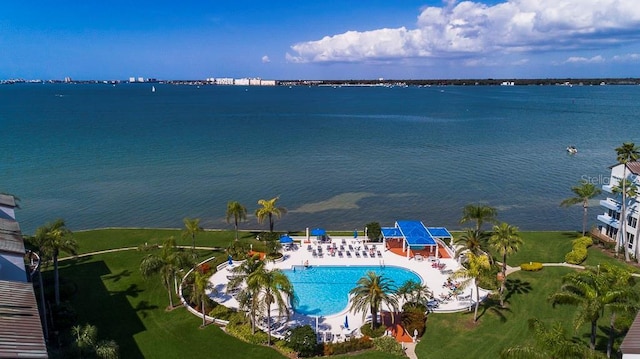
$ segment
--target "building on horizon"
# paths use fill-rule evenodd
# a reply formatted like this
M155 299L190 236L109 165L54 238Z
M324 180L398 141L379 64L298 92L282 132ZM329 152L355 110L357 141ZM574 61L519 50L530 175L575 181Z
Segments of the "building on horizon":
M33 285L30 281L32 272L39 266L39 257L28 255L32 253L26 251L20 227L15 218L15 210L17 206L15 196L0 194L0 358L48 358L42 324ZM27 256L29 261L29 267L24 263Z
M607 198L600 201L600 205L604 210L604 214L597 215L598 227L592 232L597 238L606 242L613 242L620 241L619 234L621 223L621 213L622 195L618 188L624 176L625 164L618 164L610 167L611 173L608 183L602 185L603 192L608 194ZM627 196L627 200L625 206L626 218L625 222L626 240L626 245L630 253L634 254L636 249L639 233L638 223L640 219L640 192L633 196ZM634 161L626 164L626 177L632 185L640 186L640 162ZM620 243L621 246L625 244Z

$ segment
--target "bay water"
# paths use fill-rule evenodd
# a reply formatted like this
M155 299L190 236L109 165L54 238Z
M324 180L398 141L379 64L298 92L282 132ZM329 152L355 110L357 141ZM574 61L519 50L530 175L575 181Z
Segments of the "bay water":
M389 227L398 219L422 220L426 225L458 229L463 206L473 202L497 207L500 219L526 230L580 230L582 207L560 208L560 201L572 196L570 187L585 179L600 185L608 180L609 166L616 163L615 148L628 141L639 143L640 86L469 86L417 87L284 87L196 86L157 84L153 93L150 84L0 84L0 126L2 133L0 160L0 191L19 196L21 209L15 214L27 235L45 223L62 217L72 230L102 227L181 227L184 217L199 217L204 228L233 228L225 220L226 202L233 200L247 206L250 216L241 229L268 229L267 224L258 224L253 214L259 200L280 196L278 203L289 211L275 224L275 230L292 231L313 227L352 230L374 221ZM595 199L592 204L590 225L600 211ZM570 156L565 149L574 144L580 152Z

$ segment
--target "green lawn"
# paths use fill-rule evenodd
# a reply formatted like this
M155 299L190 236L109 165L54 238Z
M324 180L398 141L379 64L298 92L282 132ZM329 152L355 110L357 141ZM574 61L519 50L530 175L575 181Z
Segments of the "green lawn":
M280 354L273 349L248 344L225 334L217 327L212 325L204 329L198 329L202 321L188 312L182 307L169 312L164 311L168 304L168 294L157 277L148 281L143 280L137 267L144 253L136 251L127 251L96 256L79 260L64 261L61 267L61 276L77 285L77 291L71 300L81 323L91 323L98 327L100 337L114 339L119 345L124 358L178 358L216 356L212 353L223 354L229 358L282 358Z
M143 281L138 269L141 258L146 254L135 250L84 257L61 262L61 275L63 279L76 285L76 291L71 300L78 313L79 323L90 323L98 326L100 338L114 339L120 346L124 358L159 358L221 356L232 358L283 358L281 354L270 348L247 344L227 335L214 325L199 330L200 319L180 308L167 313L168 295L158 279ZM417 347L418 358L495 358L503 348L530 340L531 335L527 328L527 319L535 317L550 324L552 320L561 320L573 335L571 324L575 311L573 307L552 307L545 298L560 287L561 279L570 269L548 267L537 273L517 272L508 277L512 294L508 299L509 309L503 311L495 306L481 307L481 316L477 324L472 324L472 313L432 314L428 319L426 335ZM168 236L180 237L180 230L138 229L108 229L74 233L81 253L121 247L136 247L141 244L159 243ZM524 244L518 253L507 261L514 266L527 261L564 262L564 256L571 248L571 240L577 236L572 232L523 232ZM197 246L226 247L234 240L233 231L208 231L197 236ZM595 265L612 259L595 248L591 248L586 264ZM346 358L368 358L385 359L394 357L381 353L368 352ZM241 232L241 240L259 246L261 242L255 241L255 233ZM584 326L574 335L586 344L588 328ZM224 260L225 253L208 251L198 251L201 258L215 254ZM189 245L189 241L180 239L180 244Z
M549 323L553 320L559 320L570 324L573 317L574 307L553 307L547 300L548 295L558 290L563 275L571 271L566 268L546 268L539 272L519 272L509 276L508 281L511 290L508 299L508 309L499 309L499 303L489 308L480 308L481 315L477 323L473 324L473 312L450 314L432 314L428 317L426 334L418 345L416 351L419 358L498 358L500 351L504 348L526 342L532 336L527 327L527 320L534 317Z
M564 256L572 249L571 240L577 238L577 233L573 232L522 232L521 236L523 240L523 245L517 253L508 257L507 263L512 266L518 266L524 262L535 261L544 263L565 262Z
M117 248L128 247L136 247L146 243L150 245L155 244L160 244L165 239L171 236L175 237L178 241L178 245L189 246L193 245L191 239L182 239L182 232L178 229L101 229L97 230L75 232L74 237L79 244L79 254ZM226 248L234 241L235 235L233 231L204 231L196 234L196 246L217 247ZM248 243L252 243L256 246L263 248L265 246L260 242L255 240L256 232L241 231L239 234L239 240Z

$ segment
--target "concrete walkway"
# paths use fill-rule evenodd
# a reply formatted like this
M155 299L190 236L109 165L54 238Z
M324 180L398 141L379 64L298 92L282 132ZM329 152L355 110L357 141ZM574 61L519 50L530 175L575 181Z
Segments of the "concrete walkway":
M136 250L140 247L121 247L123 248L118 248L98 251L92 252L71 256L60 258L58 259L59 263L61 261L73 259L87 257L89 256L110 253L133 250ZM208 247L196 246L195 249L198 250L205 250L220 251L224 249L217 247ZM190 249L192 246L176 246L179 248L183 248ZM158 247L159 248L163 247L160 244Z
M403 343L403 347L405 348L405 354L411 359L418 359L418 358L415 352L416 343Z

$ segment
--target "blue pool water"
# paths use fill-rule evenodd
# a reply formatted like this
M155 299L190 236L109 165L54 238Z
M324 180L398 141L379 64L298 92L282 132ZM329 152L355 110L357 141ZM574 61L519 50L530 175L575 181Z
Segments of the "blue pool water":
M400 267L358 266L315 266L308 268L298 267L294 270L283 270L292 283L298 303L294 308L296 312L308 315L323 316L339 313L347 308L349 291L355 287L357 281L370 270L393 280L396 286L400 286L406 281L410 279L420 283L421 279L416 273Z

